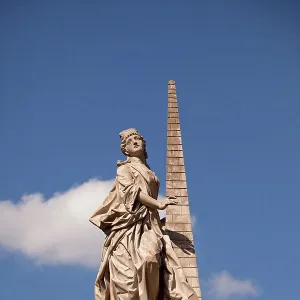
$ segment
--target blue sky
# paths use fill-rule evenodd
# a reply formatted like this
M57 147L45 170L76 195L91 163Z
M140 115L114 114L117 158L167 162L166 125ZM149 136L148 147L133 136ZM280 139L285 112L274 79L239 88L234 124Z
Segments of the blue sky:
M28 1L1 2L0 7L0 167L0 298L4 300L31 299L92 299L94 282L100 258L102 235L86 219L106 195L116 172L116 161L123 158L119 148L119 132L129 127L136 127L146 139L150 165L162 182L161 195L165 190L167 83L170 79L176 80L189 193L192 211L197 221L194 229L199 272L204 299L297 299L300 258L299 222L300 118L300 79L299 4L295 1L205 1Z

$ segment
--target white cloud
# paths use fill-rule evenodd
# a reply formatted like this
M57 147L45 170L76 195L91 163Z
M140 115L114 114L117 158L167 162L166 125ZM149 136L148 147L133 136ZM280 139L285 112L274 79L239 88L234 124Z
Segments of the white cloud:
M208 293L215 299L227 299L233 296L258 296L258 289L251 280L243 279L237 279L235 278L225 270L213 275L211 279L208 282Z
M26 195L22 196L19 202L15 203L11 201L0 201L0 246L10 251L15 251L23 254L27 257L34 260L37 264L58 264L81 265L85 267L99 267L103 243L105 237L102 231L89 222L89 218L92 214L101 204L107 196L113 184L113 180L103 181L92 179L82 184L74 187L62 193L55 193L51 198L47 199L40 193ZM165 211L160 211L161 218L165 215ZM158 199L164 198L161 194Z
M20 252L38 263L45 264L77 264L87 267L94 267L99 266L104 235L101 230L91 224L88 220L91 215L105 199L112 187L113 181L100 181L94 179L75 187L74 187L63 193L56 193L49 199L45 199L42 194L36 194L24 195L18 203L14 203L10 201L0 201L0 245L6 249Z

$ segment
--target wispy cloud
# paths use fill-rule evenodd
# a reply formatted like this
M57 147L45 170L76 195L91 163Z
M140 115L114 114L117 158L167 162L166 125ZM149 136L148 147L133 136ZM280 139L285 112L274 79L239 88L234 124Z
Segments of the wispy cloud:
M224 300L234 296L258 296L258 289L251 280L247 279L240 279L234 278L228 271L224 270L220 272L215 274L209 279L208 284L208 293L214 298L212 299L217 299Z

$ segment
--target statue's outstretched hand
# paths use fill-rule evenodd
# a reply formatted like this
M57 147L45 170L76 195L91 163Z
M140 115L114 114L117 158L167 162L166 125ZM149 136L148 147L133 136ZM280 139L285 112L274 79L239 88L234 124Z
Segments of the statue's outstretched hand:
M174 205L178 204L178 200L177 202L176 197L170 196L165 200L158 201L160 202L159 209L162 210L167 209L165 208L169 205Z

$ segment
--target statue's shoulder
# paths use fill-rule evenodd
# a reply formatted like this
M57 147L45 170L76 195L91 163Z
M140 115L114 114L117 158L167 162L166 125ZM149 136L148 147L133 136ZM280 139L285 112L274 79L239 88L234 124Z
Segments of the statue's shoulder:
M134 175L133 176L133 171L131 167L130 168L130 163L126 162L127 163L118 164L117 171L117 176L118 180L120 180L126 178L131 180Z
M129 161L124 161L118 160L117 163L117 173L130 172L130 168L128 162Z
M118 160L117 163L117 168L121 168L126 166L128 163L127 159L126 161Z

